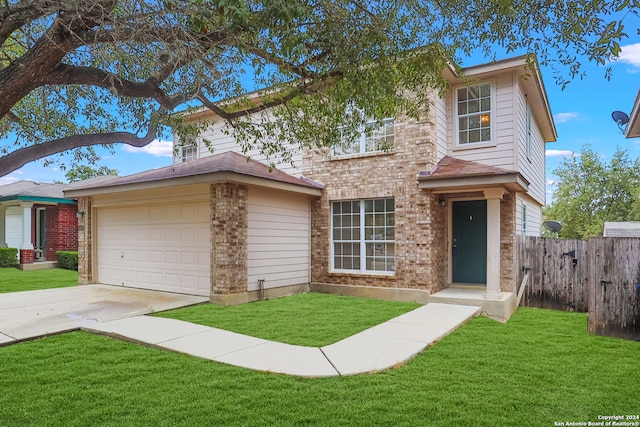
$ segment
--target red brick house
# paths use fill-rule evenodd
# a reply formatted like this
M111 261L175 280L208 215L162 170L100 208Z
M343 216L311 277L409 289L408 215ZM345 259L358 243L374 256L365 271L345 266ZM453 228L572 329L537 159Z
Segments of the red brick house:
M63 184L40 183L29 181L19 181L14 183L0 186L0 245L19 249L19 262L21 268L37 267L33 264L43 263L41 267L56 261L56 251L78 251L78 233L77 204L75 200L63 198L63 190L70 186Z

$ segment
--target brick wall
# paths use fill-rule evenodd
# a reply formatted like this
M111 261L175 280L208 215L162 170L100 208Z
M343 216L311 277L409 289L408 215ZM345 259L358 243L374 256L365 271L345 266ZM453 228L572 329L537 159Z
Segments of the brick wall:
M78 200L77 210L85 212L82 218L76 219L77 223L78 241L78 283L83 284L93 283L92 258L92 235L91 231L92 217L92 197L80 197Z
M418 187L417 177L420 171L431 169L436 161L434 113L436 107L432 106L430 115L418 121L411 119L395 121L393 153L368 154L346 158L331 158L327 155L306 153L303 159L303 175L326 185L321 199L312 201L312 282L433 290L439 289L445 286L442 266L446 260L442 252L445 229L442 210L435 209L436 197ZM359 200L373 198L395 198L395 274L391 276L335 273L330 271L330 226L331 202L343 200Z
M47 261L56 261L56 251L78 251L78 221L76 217L77 208L76 204L40 205L35 204L32 209L31 230L31 240L34 247L37 247L37 217L39 208L45 208L45 253L44 255Z
M419 188L417 179L419 172L431 169L437 161L434 118L431 114L419 122L411 119L395 121L394 152L331 159L328 155L306 153L303 159L303 175L326 185L321 199L312 201L311 254L311 282L363 286L420 289L436 292L448 286L449 270L449 227L450 199L467 197L485 199L482 191L464 193L434 194ZM384 276L358 273L346 274L331 271L331 205L332 201L370 199L373 198L395 198L395 254L396 268L394 276ZM506 193L501 202L501 290L508 291L513 290L514 272L515 198L514 193ZM445 206L440 205L440 200L444 200Z
M212 241L211 258L211 268L212 294L225 295L247 292L247 263L248 189L246 185L231 183L218 183L211 185L211 237Z

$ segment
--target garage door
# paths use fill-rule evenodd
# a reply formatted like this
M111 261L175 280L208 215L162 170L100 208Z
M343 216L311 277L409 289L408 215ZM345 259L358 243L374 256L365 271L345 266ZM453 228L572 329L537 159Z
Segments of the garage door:
M124 207L103 207L96 210L96 221L97 263L98 283L207 296L210 294L210 225L209 206L207 202L175 204L174 205L160 204Z

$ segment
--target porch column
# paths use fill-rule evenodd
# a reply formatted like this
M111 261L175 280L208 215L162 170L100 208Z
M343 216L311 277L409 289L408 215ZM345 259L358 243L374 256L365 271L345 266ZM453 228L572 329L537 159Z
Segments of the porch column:
M0 205L0 247L6 247L7 244L6 239L6 206L1 204Z
M500 207L500 203L505 192L501 187L484 190L484 195L487 201L487 284L484 299L501 299L502 294L500 284L501 279L500 268L500 243L501 239L500 232L501 228Z
M33 203L21 203L20 207L22 211L22 241L19 249L26 250L33 250L34 248L32 241L32 211Z

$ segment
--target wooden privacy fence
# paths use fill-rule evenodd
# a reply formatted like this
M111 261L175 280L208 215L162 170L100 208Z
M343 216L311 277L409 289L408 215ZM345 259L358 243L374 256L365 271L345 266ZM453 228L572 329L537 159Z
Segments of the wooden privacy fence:
M589 333L640 340L640 238L592 238L587 241L518 236L517 242L516 270L517 284L521 283L525 273L530 272L530 277L521 302L523 306L589 312Z

